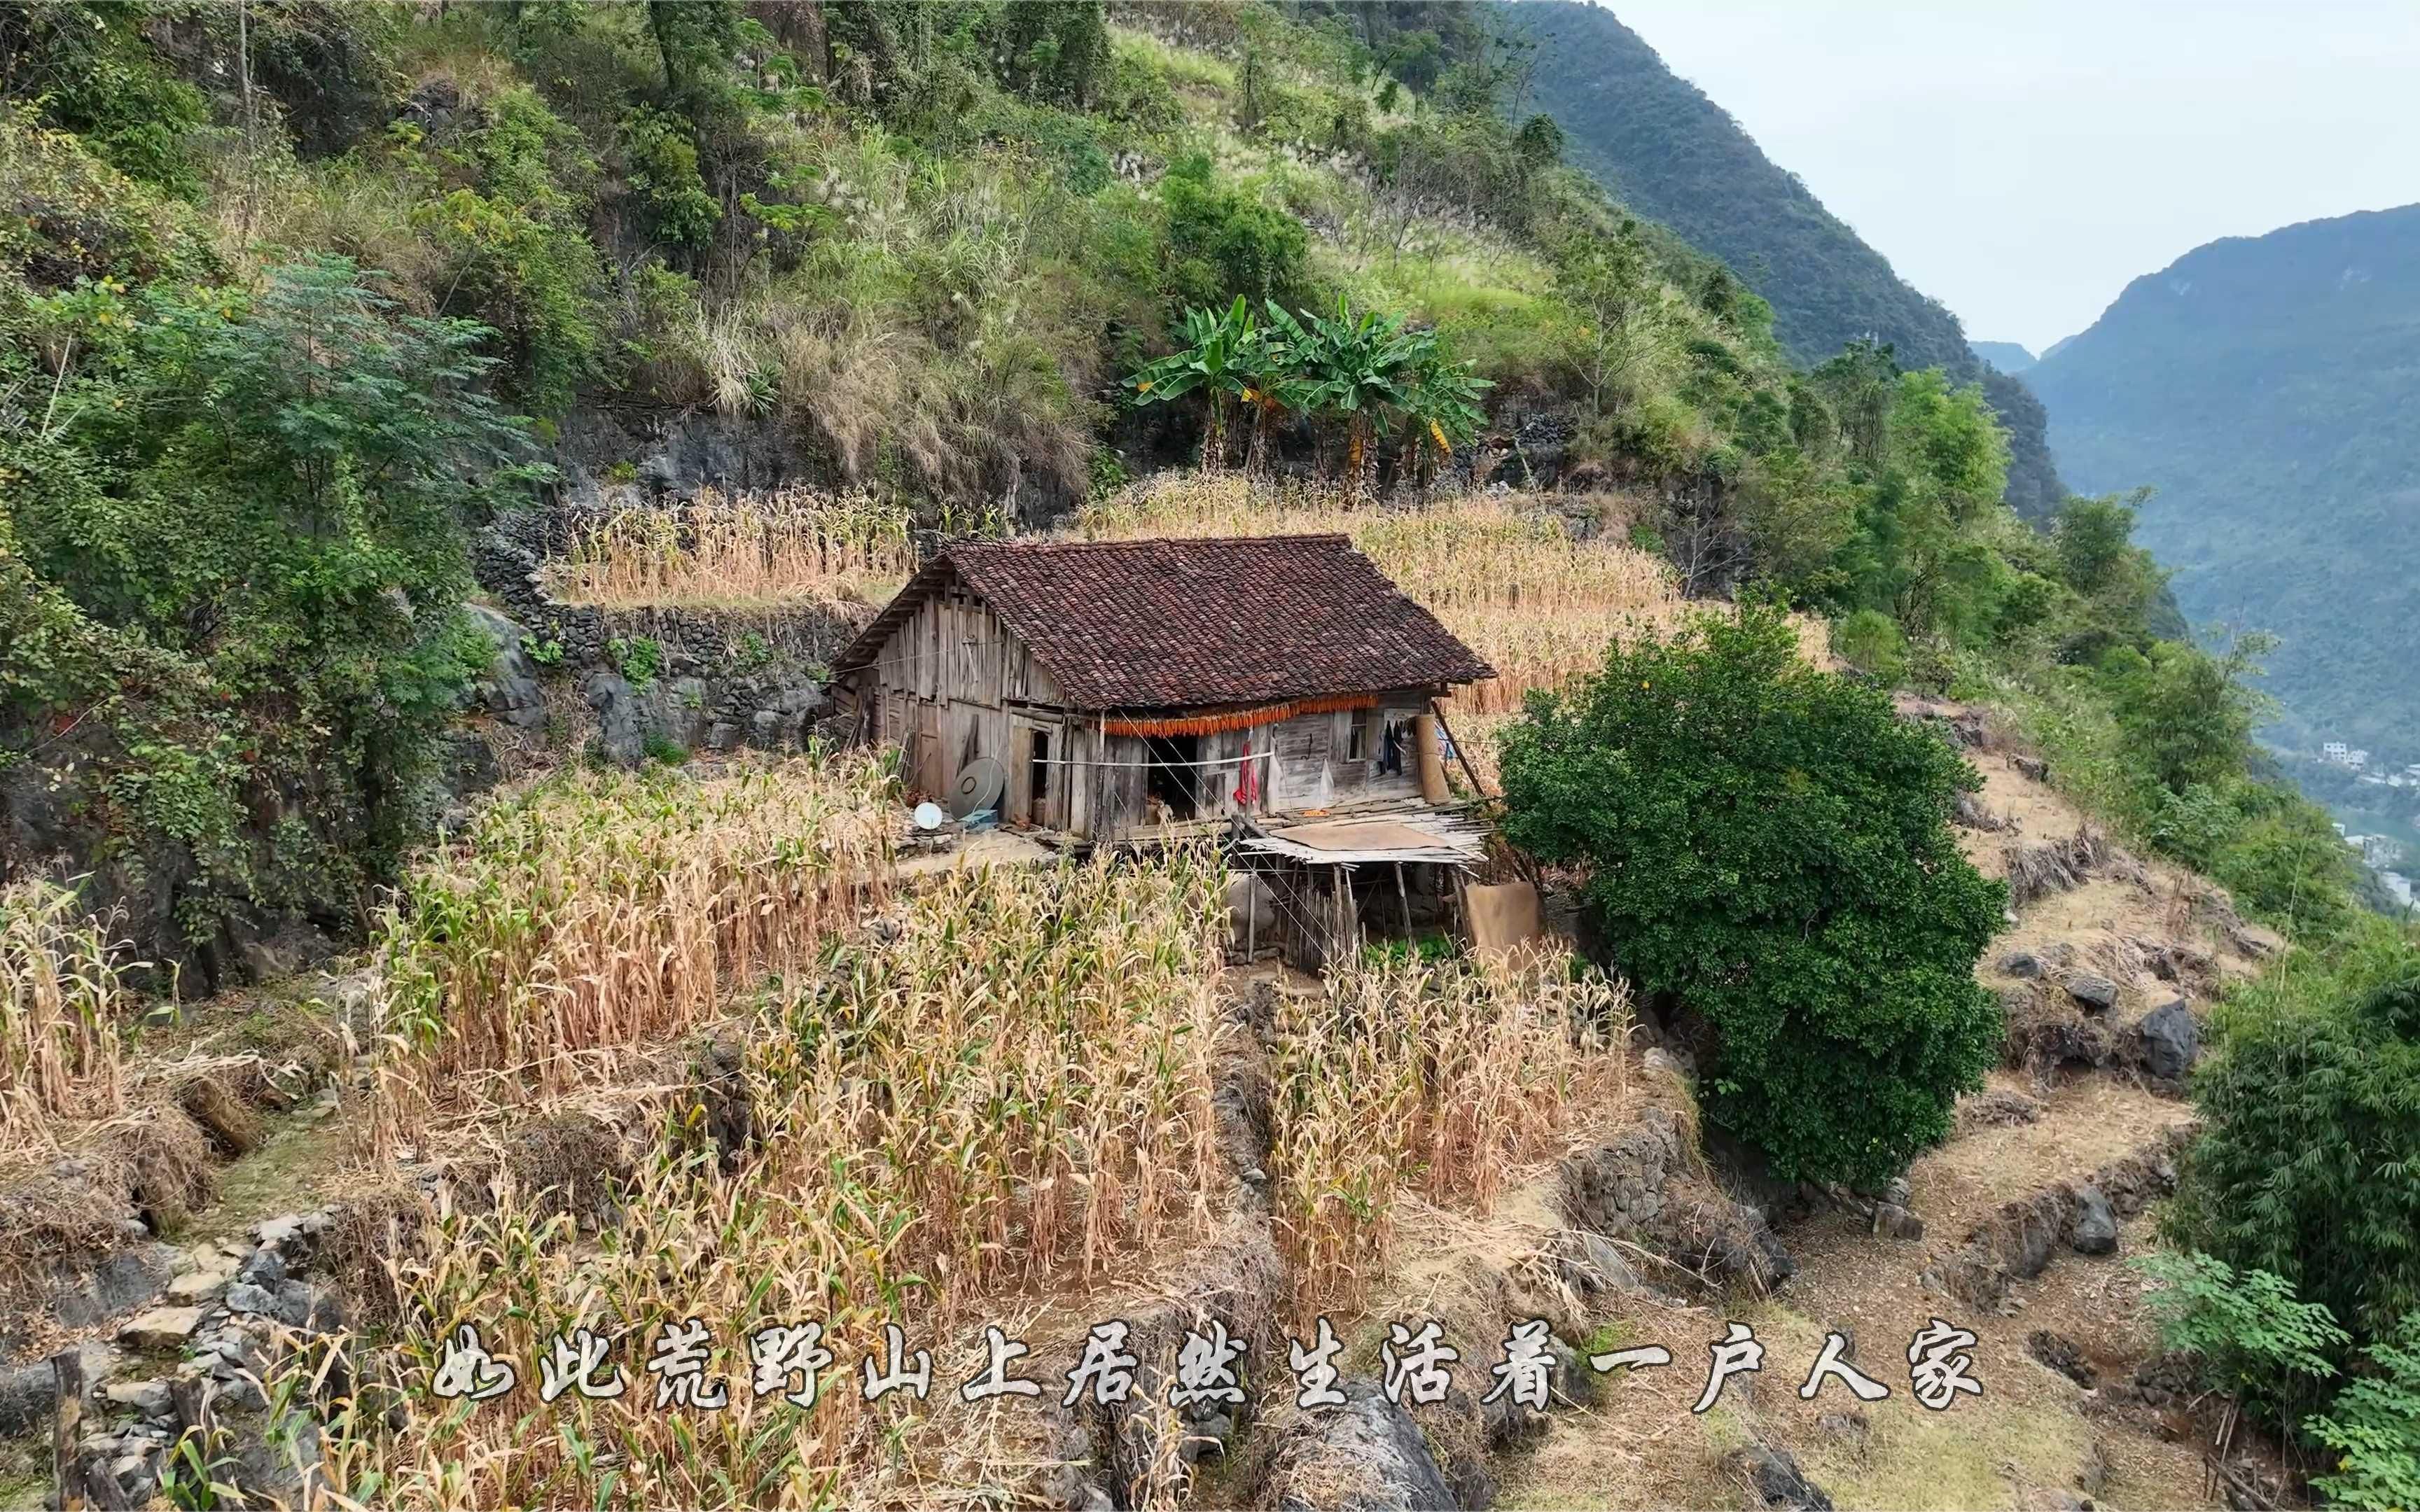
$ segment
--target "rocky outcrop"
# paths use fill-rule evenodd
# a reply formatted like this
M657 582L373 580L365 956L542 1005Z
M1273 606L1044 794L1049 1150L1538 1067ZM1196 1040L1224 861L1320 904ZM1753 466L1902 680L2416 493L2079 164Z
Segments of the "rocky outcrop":
M2071 890L2109 866L2118 854L2102 834L2086 825L2069 839L2033 846L2010 845L2004 849L2005 874L2009 885L2010 906L2021 909L2044 897Z
M1460 1504L1446 1482L1408 1411L1388 1399L1373 1381L1351 1379L1340 1386L1347 1400L1342 1405L1295 1412L1278 1421L1264 1475L1262 1505L1284 1512L1429 1512Z
M2133 1027L2137 1059L2146 1074L2160 1082L2180 1084L2196 1063L2200 1053L2200 1026L2184 999L2180 996L2157 1007Z
M547 717L537 667L529 651L530 632L520 624L495 609L475 603L465 606L465 613L495 648L494 658L486 675L470 689L477 706L521 729L543 728Z
M2193 1134L2189 1124L2170 1131L2147 1148L2102 1167L2082 1182L2059 1181L2009 1203L1969 1233L1956 1249L1936 1259L1923 1273L1924 1284L1977 1306L1996 1309L2006 1300L2010 1283L2040 1274L2065 1242L2084 1253L2105 1254L2117 1248L2117 1220L2136 1214L2156 1198L2174 1192L2177 1180L2176 1158Z
M273 1401L267 1386L283 1360L346 1328L345 1311L333 1292L304 1277L318 1237L334 1216L325 1210L270 1220L256 1228L254 1242L224 1242L176 1257L178 1273L166 1289L192 1302L151 1307L118 1325L115 1349L90 1344L0 1377L0 1430L33 1408L36 1389L50 1386L43 1412L58 1413L65 1452L59 1467L63 1491L74 1505L138 1506L159 1494L176 1443L194 1432L212 1444L213 1475L252 1503L294 1504L307 1498L318 1475L319 1433L309 1392ZM350 1390L341 1355L318 1378L332 1391Z
M1560 1200L1565 1218L1579 1227L1639 1243L1702 1285L1720 1289L1736 1285L1761 1291L1770 1289L1794 1272L1794 1264L1758 1208L1733 1200L1705 1180L1683 1173L1680 1125L1670 1113L1652 1108L1615 1140L1565 1158L1560 1166Z

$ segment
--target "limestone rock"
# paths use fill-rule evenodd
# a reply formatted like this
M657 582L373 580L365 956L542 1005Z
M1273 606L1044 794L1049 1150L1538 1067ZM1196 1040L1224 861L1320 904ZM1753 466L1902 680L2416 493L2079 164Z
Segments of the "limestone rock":
M1388 1400L1373 1381L1354 1380L1343 1384L1344 1404L1302 1412L1280 1425L1270 1452L1264 1493L1264 1502L1286 1512L1426 1512L1457 1504L1419 1429L1404 1408Z
M486 635L497 650L487 677L473 689L484 707L520 728L532 729L543 726L546 720L543 693L537 679L537 668L522 642L529 633L521 625L496 609L479 604L465 605L466 616Z
M239 1316L280 1317L279 1301L275 1293L262 1286L249 1282L239 1282L229 1288L225 1300L228 1311Z
M59 1322L70 1329L85 1329L158 1300L175 1275L180 1259L173 1246L148 1242L109 1257L78 1284L55 1294L51 1306Z
M1762 1505L1772 1509L1800 1509L1804 1512L1830 1512L1834 1504L1826 1493L1808 1480L1792 1454L1753 1443L1731 1452L1723 1461L1726 1467L1747 1477Z
M186 1272L171 1281L165 1294L170 1303L181 1305L197 1305L216 1300L226 1288L232 1277L231 1270L214 1268Z
M587 701L598 718L598 743L605 760L625 767L636 767L645 755L645 730L636 692L630 681L615 672L600 671L590 678L586 687Z
M2118 1248L2117 1219L2109 1199L2098 1187L2087 1184L2077 1187L2075 1193L2076 1213L2070 1227L2069 1241L2073 1250L2086 1255L2108 1255Z
M2119 994L2118 984L2106 977L2092 973L2078 973L2070 977L2064 984L2066 992L2087 1013L2104 1012L2116 1004Z
M2183 998L2175 998L2158 1007L2136 1026L2142 1068L2153 1077L2168 1081L2182 1080L2197 1060L2200 1047L2198 1025Z
M103 1386L102 1395L106 1400L118 1407L134 1409L147 1417L159 1418L167 1416L170 1411L169 1390L165 1380L150 1379L132 1381L113 1381Z
M199 1326L203 1309L193 1306L179 1307L157 1307L137 1316L122 1326L116 1335L119 1340L130 1347L144 1350L180 1350Z

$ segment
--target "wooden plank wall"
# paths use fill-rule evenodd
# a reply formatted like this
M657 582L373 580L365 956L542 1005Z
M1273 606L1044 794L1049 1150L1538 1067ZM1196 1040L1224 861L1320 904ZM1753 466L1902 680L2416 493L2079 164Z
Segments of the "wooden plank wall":
M1012 723L1050 732L1053 759L1064 759L1065 716L1056 683L1022 640L985 606L961 591L929 598L893 632L862 675L881 713L876 737L906 747L906 772L910 785L931 795L945 795L960 770L981 756L996 759L1009 771L1019 808L1007 816L1021 821L1031 815L1027 749L1011 740ZM1032 816L1035 823L1065 825L1063 775L1079 768L1054 767L1043 813Z
M873 709L876 738L904 745L909 785L930 795L945 795L960 770L981 756L1000 761L1009 775L1004 817L1101 839L1117 839L1150 827L1145 800L1149 748L1141 738L1104 735L1097 717L1065 709L1057 682L1020 639L983 604L959 589L929 598L896 629L858 681L858 699ZM1300 716L1279 724L1201 736L1198 759L1218 764L1196 768L1197 818L1300 810L1367 799L1416 797L1419 784L1407 725L1426 704L1427 689L1396 689L1381 694L1378 708ZM1041 803L1034 803L1030 740L1037 730L1047 734L1051 765ZM1405 723L1404 770L1382 776L1383 731L1394 720ZM1259 777L1249 800L1237 800L1242 764L1249 752ZM1363 756L1352 758L1354 726L1364 720Z
M1408 725L1425 706L1426 689L1396 690L1382 694L1377 709L1298 716L1277 724L1202 736L1198 760L1224 764L1197 769L1197 818L1223 818L1238 812L1290 812L1357 801L1418 797L1417 765ZM1087 757L1115 764L1094 769L1085 783L1084 825L1070 824L1078 832L1109 840L1150 828L1145 807L1147 743L1137 737L1106 737L1101 755ZM1404 723L1403 771L1380 775L1383 733L1389 719ZM1262 778L1251 802L1236 801L1241 764L1249 748ZM1363 759L1350 759L1352 721L1371 719Z

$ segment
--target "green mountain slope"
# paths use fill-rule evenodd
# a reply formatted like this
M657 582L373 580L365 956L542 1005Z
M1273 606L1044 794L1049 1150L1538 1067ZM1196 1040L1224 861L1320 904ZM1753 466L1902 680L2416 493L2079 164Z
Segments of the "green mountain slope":
M2029 517L2042 518L2066 497L2029 397L2010 378L1979 363L1950 311L1900 280L1885 258L1823 206L1797 177L1775 163L1725 110L1667 67L1652 47L1608 10L1581 0L1525 0L1501 9L1511 26L1536 41L1531 97L1565 131L1567 159L1595 175L1623 204L1671 227L1693 245L1721 258L1775 308L1775 335L1803 363L1819 363L1851 341L1872 335L1891 344L1904 367L1941 366L1961 378L1980 381L2012 434L2008 501Z
M2081 486L2099 490L2149 484L2159 491L2143 511L2139 535L2175 573L2174 592L2196 626L2214 622L2274 630L2284 640L2271 660L2271 687L2288 710L2280 736L2290 747L2340 738L2401 764L2420 759L2420 608L2412 588L2420 559L2420 206L2296 224L2258 238L2217 240L2130 285L2096 324L2026 375L2051 413L2055 453Z

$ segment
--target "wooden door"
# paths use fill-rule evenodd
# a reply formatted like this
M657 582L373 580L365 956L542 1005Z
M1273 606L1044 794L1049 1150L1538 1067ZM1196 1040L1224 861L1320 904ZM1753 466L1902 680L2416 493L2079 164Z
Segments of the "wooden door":
M1012 715L1009 721L1007 817L1014 822L1029 823L1053 828L1065 828L1066 797L1078 768L1069 765L1063 727L1058 721L1041 719L1023 715Z

